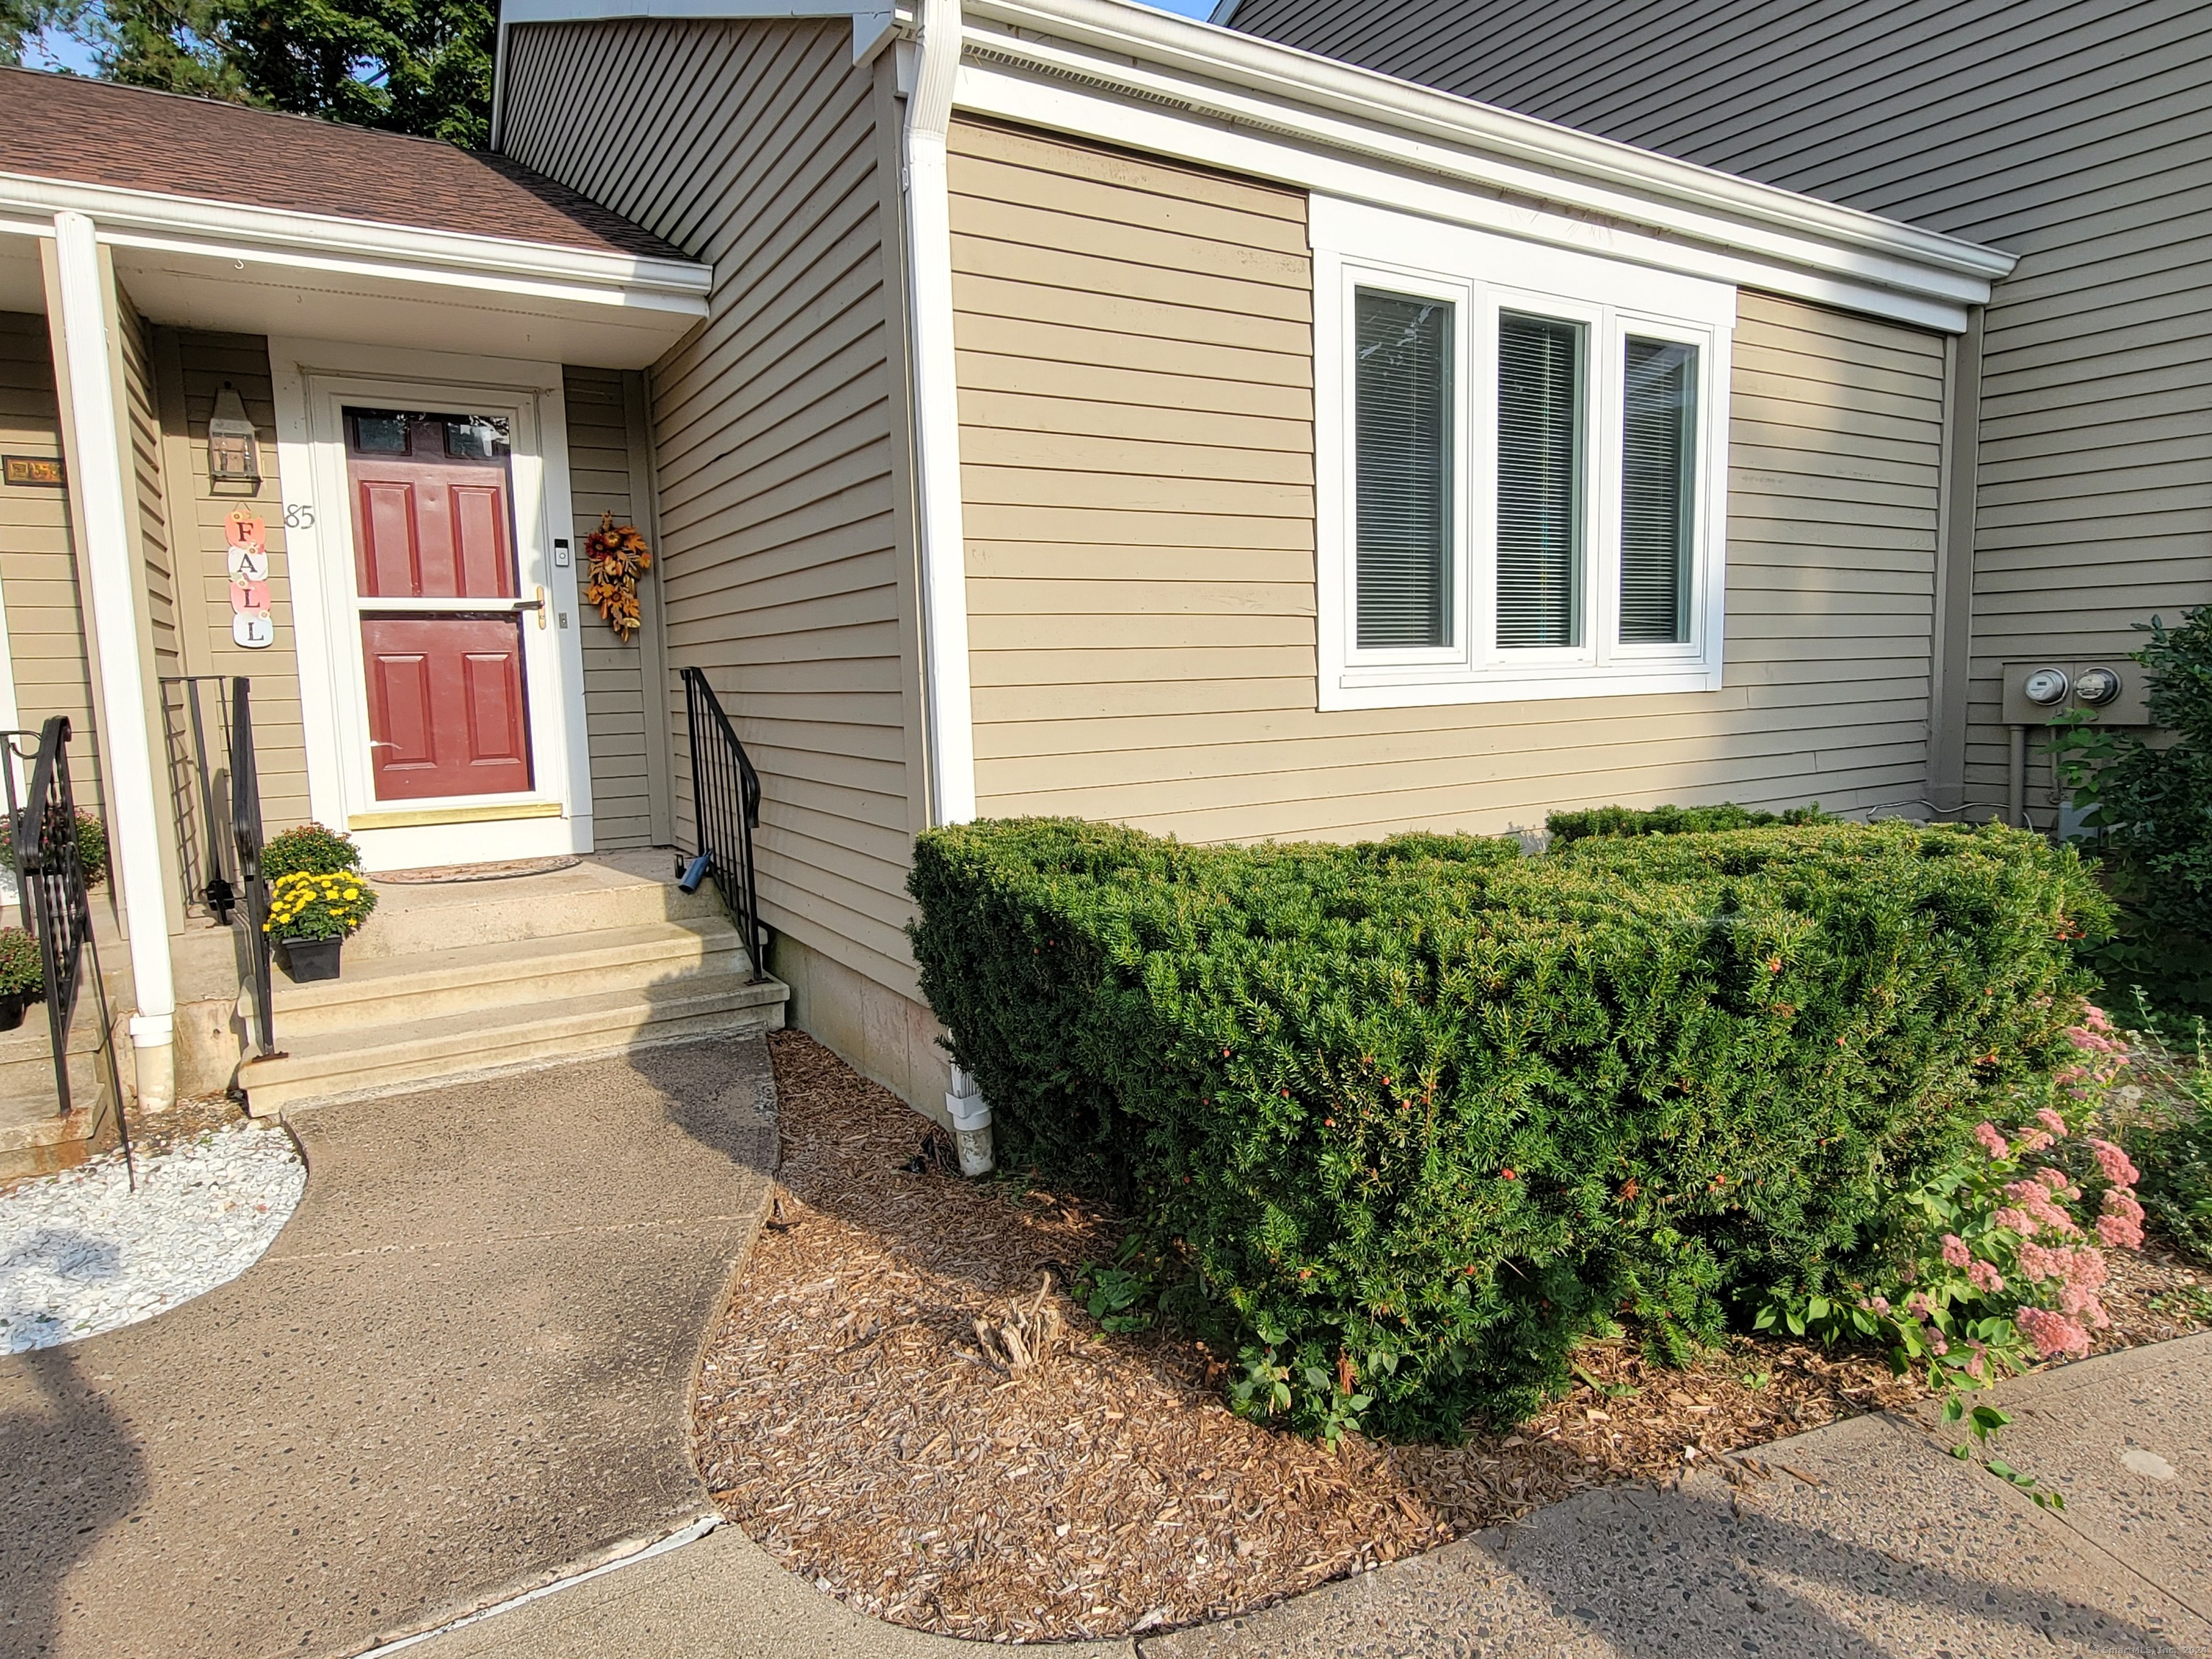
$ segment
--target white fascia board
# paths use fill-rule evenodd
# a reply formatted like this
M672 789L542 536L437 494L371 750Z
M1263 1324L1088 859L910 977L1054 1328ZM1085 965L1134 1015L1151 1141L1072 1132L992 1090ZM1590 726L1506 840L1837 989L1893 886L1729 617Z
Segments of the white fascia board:
M507 29L517 25L652 20L689 21L731 21L851 17L855 63L869 61L879 50L900 22L891 0L850 0L841 5L831 0L507 0L501 6L495 96L503 90Z
M969 50L994 64L1126 95L1133 100L1331 151L1565 208L1868 286L1926 298L1948 313L1985 301L1990 283L2009 272L2014 256L1471 101L1224 29L1112 0L971 0L967 31Z
M713 270L706 264L285 210L16 174L0 174L0 231L30 227L28 215L44 214L51 234L52 213L70 210L93 218L101 240L114 245L212 254L259 263L356 272L532 295L703 314Z

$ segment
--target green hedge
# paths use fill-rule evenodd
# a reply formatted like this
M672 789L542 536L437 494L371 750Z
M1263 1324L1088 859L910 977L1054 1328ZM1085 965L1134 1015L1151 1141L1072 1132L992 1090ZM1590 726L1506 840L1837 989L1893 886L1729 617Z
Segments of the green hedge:
M1723 802L1713 806L1686 808L1667 805L1651 809L1632 809L1614 805L1550 814L1546 829L1554 846L1595 836L1632 836L1723 831L1753 828L1833 823L1841 821L1822 811L1817 803L1775 813Z
M1897 1189L1954 1150L1994 1094L2055 1064L2076 983L2066 939L2102 911L2073 855L2013 830L1846 825L1573 841L1547 858L1522 858L1516 842L1422 835L1368 845L1197 848L1077 820L977 822L927 833L916 847L914 944L926 995L991 1103L1002 1161L1115 1185L1269 1361L1317 1377L1349 1355L1381 1432L1454 1435L1470 1413L1511 1420L1563 1384L1571 1344L1626 1311L1662 1346L1680 1353L1778 1282L1820 1287ZM1344 1402L1302 1395L1295 1409L1310 1428Z

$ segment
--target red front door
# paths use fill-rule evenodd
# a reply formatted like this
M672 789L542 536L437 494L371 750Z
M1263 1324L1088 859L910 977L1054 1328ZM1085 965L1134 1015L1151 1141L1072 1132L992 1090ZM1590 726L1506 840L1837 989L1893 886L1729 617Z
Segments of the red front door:
M505 422L462 415L347 409L345 424L374 791L380 801L527 792L532 772L508 476Z

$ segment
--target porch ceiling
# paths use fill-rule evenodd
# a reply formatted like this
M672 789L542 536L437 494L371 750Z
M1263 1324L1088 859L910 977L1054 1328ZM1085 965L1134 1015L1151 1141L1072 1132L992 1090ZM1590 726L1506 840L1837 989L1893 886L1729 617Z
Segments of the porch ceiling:
M566 285L493 284L458 273L428 276L362 269L350 261L263 260L246 254L113 245L112 257L118 281L149 320L183 327L256 334L279 334L623 368L648 367L696 323L703 307L657 303L617 292L556 291Z

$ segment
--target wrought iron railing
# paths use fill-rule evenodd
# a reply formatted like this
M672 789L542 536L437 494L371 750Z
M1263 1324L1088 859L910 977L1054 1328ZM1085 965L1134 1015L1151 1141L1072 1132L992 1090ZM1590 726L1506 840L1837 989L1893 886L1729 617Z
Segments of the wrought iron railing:
M264 835L251 708L250 678L237 676L231 680L230 716L228 728L231 837L235 860L238 924L244 929L246 960L245 976L252 998L255 1025L252 1038L263 1058L278 1055L273 1026L271 941L266 928L270 893L261 869Z
M164 676L159 680L169 768L169 787L184 904L187 914L206 916L221 925L229 925L237 902L238 874L228 826L227 771L232 744L229 676Z
M252 1004L251 1044L262 1055L275 1054L270 939L261 928L267 915L267 890L259 872L263 831L251 706L250 680L241 676L164 676L161 681L179 871L187 911L240 930L239 972Z
M697 853L704 858L722 901L746 946L751 983L764 980L764 931L759 920L753 834L758 824L762 788L758 776L715 694L700 669L683 669Z
M99 1019L98 1042L132 1188L135 1174L112 1032L80 848L77 813L69 767L70 720L57 714L46 720L20 797L15 763L20 733L9 734L5 775L14 864L24 918L40 944L58 1109L64 1115L73 1109L69 1038L84 981L87 957Z

